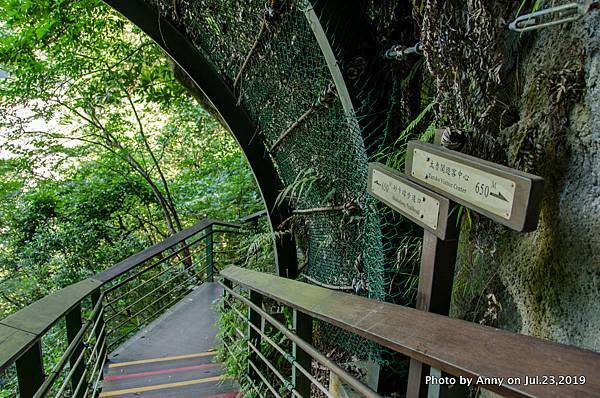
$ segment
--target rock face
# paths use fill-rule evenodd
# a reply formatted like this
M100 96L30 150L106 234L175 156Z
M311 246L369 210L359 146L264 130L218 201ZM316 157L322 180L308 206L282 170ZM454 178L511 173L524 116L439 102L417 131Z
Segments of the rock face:
M545 194L538 230L525 234L511 231L472 213L472 221L463 222L452 315L600 352L600 247L600 11L594 9L578 22L517 35L508 32L505 25L516 13L500 1L490 2L469 1L465 3L429 1L427 10L432 29L423 33L428 64L438 86L439 114L444 115L450 127L468 138L465 152L541 176L545 179ZM449 21L457 29L448 35L435 31L434 22L441 18ZM495 62L462 67L468 52ZM496 40L504 46L485 46L484 40ZM489 73L474 72L479 65ZM454 46L452 50L444 50L445 45ZM454 68L443 63L460 65ZM456 44L463 49L457 53Z
M600 76L600 15L596 12L570 27L540 35L526 60L528 82L532 81L542 69L569 70L569 64L580 61L584 79L582 96L568 108L560 131L552 132L564 147L556 150L554 161L547 163L545 172L548 183L546 199L538 231L527 236L514 238L515 251L511 251L510 242L505 249L501 277L516 305L522 320L522 332L595 350L600 350L600 308L597 304L600 297L600 194ZM545 120L539 120L539 110L525 106L523 116L531 118L534 125L543 126ZM564 90L560 80L551 82L557 86L549 90ZM561 105L558 98L555 104L545 104L548 110Z

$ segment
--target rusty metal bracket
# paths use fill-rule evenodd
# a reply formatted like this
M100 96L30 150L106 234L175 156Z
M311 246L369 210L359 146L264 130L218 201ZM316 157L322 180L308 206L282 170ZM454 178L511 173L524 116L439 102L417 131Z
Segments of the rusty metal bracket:
M422 55L422 47L420 42L418 42L413 46L409 47L401 45L395 45L388 49L384 54L384 58L392 60L400 61L405 60L408 56L413 54Z

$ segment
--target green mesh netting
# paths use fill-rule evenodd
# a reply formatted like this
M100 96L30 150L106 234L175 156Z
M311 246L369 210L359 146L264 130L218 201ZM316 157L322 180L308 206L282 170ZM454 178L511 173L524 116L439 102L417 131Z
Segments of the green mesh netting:
M224 79L234 90L241 103L258 127L257 138L263 140L271 155L284 185L290 188L287 200L295 211L288 225L296 235L306 263L301 265L303 276L311 282L332 288L349 291L379 300L411 302L406 289L406 270L399 266L403 261L409 263L414 253L398 253L399 238L398 227L403 221L398 215L378 204L367 194L368 157L382 159L390 154L381 151L389 143L387 137L396 126L395 112L403 108L393 101L389 106L390 115L376 137L367 137L369 143L366 149L358 123L349 123L340 100L333 94L331 74L304 13L306 3L273 1L255 0L147 0L184 31L214 65ZM357 357L379 359L380 350L373 344L332 326L319 325L329 343L342 347ZM389 2L389 8L372 6L371 18L389 21L395 2ZM368 99L358 111L359 119L370 112Z

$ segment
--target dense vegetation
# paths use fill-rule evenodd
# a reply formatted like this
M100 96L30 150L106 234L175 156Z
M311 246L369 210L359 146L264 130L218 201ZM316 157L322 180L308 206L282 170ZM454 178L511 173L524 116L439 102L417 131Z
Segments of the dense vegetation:
M260 201L249 169L241 152L229 134L212 116L202 109L175 78L169 60L149 38L99 2L87 0L69 1L44 0L40 1L1 0L0 8L0 68L9 75L0 81L0 318L57 288L80 280L205 217L233 220L260 209Z

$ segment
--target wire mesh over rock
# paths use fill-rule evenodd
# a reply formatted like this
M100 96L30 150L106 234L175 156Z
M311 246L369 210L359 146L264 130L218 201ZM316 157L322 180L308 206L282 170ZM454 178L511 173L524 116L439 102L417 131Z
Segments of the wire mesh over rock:
M183 31L210 61L229 85L243 107L257 126L256 139L263 141L277 169L284 186L290 188L282 199L293 208L292 217L283 225L294 233L304 254L305 264L300 264L302 273L310 282L383 300L387 293L379 219L373 200L366 192L368 157L358 125L349 122L335 88L328 66L305 15L306 3L302 2L216 0L212 1L150 0L151 4ZM361 353L370 351L357 347L350 347ZM340 337L340 345L346 337Z

